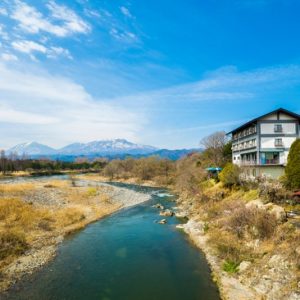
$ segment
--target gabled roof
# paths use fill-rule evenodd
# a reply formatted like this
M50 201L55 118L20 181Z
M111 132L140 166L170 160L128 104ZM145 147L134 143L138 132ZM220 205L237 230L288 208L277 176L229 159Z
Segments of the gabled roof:
M300 120L300 115L297 114L285 109L281 108L278 109L273 111L256 118L246 123L235 129L230 132L227 133L227 135L234 133L243 129L255 123L260 119L264 118L270 115L277 113L283 113L291 116L299 120Z

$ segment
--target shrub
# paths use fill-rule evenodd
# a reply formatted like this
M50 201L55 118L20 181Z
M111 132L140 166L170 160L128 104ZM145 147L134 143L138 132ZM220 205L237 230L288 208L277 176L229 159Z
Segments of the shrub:
M9 230L5 232L0 232L0 259L3 259L9 256L14 255L18 255L22 254L27 250L28 246L25 239L25 235L23 233L12 230Z
M300 139L297 139L292 145L289 153L287 165L285 170L286 178L286 186L291 189L300 189Z
M285 200L289 198L290 195L288 191L285 190L282 184L278 181L263 180L259 185L259 196L265 199L274 203L280 203Z
M41 229L45 231L52 231L53 229L51 225L51 221L46 219L41 220L38 224L38 227Z
M88 197L95 197L97 194L97 189L94 187L89 187L87 193Z
M225 261L223 264L222 268L223 270L224 271L230 274L233 274L238 272L238 269L239 263L238 263L231 261Z
M256 189L252 190L250 190L245 193L243 197L243 200L248 201L246 202L253 200L255 200L259 198L259 191Z
M277 220L275 215L267 212L267 211L259 209L256 209L256 212L254 218L254 225L257 230L257 234L259 238L264 239L271 238L274 233L276 229L277 225Z
M220 173L219 176L220 181L227 187L231 187L236 186L240 184L240 177L241 171L239 167L238 166L231 163L228 163Z
M228 228L229 226L229 230L236 234L240 238L244 237L246 232L253 236L257 238L266 239L271 237L275 231L277 226L277 220L275 215L268 212L262 209L254 208L248 208L244 206L234 211L227 223Z
M243 253L243 249L241 248L241 244L239 243L238 242L237 238L229 232L224 231L222 232L221 233L218 229L217 231L213 231L210 235L209 242L217 251L218 253L221 258L234 263L239 264L242 259Z

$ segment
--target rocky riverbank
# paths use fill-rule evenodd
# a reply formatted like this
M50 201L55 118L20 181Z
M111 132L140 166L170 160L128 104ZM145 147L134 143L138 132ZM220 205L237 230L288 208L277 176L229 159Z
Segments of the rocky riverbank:
M59 243L63 241L64 237L72 232L78 230L100 218L124 208L136 205L150 199L150 195L96 181L79 179L71 184L69 181L53 181L46 180L22 183L18 183L4 184L0 186L0 234L5 232L6 228L11 227L16 227L12 232L12 238L17 234L24 236L24 245L27 244L22 253L18 252L13 252L11 248L7 247L10 252L0 260L0 291L4 291L25 275L32 273L55 257L57 247ZM16 211L11 211L3 205L10 203L16 204ZM1 217L1 208L7 210L7 219ZM22 221L13 222L13 218L17 218ZM13 201L20 201L16 203Z
M295 242L290 244L291 249L285 251L283 245L278 245L277 249L266 242L259 239L254 239L249 242L249 250L251 245L252 253L248 254L251 259L240 262L236 269L231 272L224 270L224 259L210 241L213 234L209 228L216 225L209 222L205 212L197 207L187 198L178 199L177 216L188 219L187 223L179 226L189 236L193 243L203 251L211 267L214 279L217 283L219 287L222 299L231 300L279 300L286 299L293 300L300 299L300 283L297 271L297 259L299 259L300 249L299 243ZM280 206L268 204L264 205L260 200L249 201L246 206L251 207L255 205L257 209L268 210L272 210L279 222L283 216L282 212L283 210ZM227 217L217 220L213 222L222 222L224 225L235 211L228 212ZM232 242L232 249L228 248L221 251L234 251L235 245L244 241L236 240ZM227 234L223 231L214 229L214 233L219 234L219 238L222 239L222 235ZM289 229L293 231L293 235L297 236L294 231L299 229ZM290 224L282 225L292 228ZM264 254L260 254L263 250ZM274 240L276 238L274 233Z

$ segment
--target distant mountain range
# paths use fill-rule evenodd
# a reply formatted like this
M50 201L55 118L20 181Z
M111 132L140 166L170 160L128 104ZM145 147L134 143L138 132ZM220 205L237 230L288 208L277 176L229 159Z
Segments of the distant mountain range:
M123 158L127 156L140 157L155 155L165 158L176 160L192 152L201 151L201 149L189 149L175 150L159 149L151 146L136 144L123 139L114 139L112 140L107 140L95 141L87 143L74 143L66 146L60 149L55 149L45 145L36 142L32 142L19 144L7 150L6 153L10 154L14 153L20 156L25 155L31 158L39 158L44 157L52 159L58 159L68 161L72 161L78 157L86 157L90 159L97 157L106 157L110 159L115 158Z

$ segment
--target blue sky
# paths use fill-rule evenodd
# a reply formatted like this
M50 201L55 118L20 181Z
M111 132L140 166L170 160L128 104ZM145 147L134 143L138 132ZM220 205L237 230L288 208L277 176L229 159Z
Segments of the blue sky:
M184 0L154 0L150 1L124 0L43 0L1 0L0 8L0 148L7 148L21 142L37 141L57 148L69 143L115 138L125 138L134 142L169 148L197 147L201 138L217 130L229 131L243 122L274 109L281 107L300 113L300 2L296 0Z

